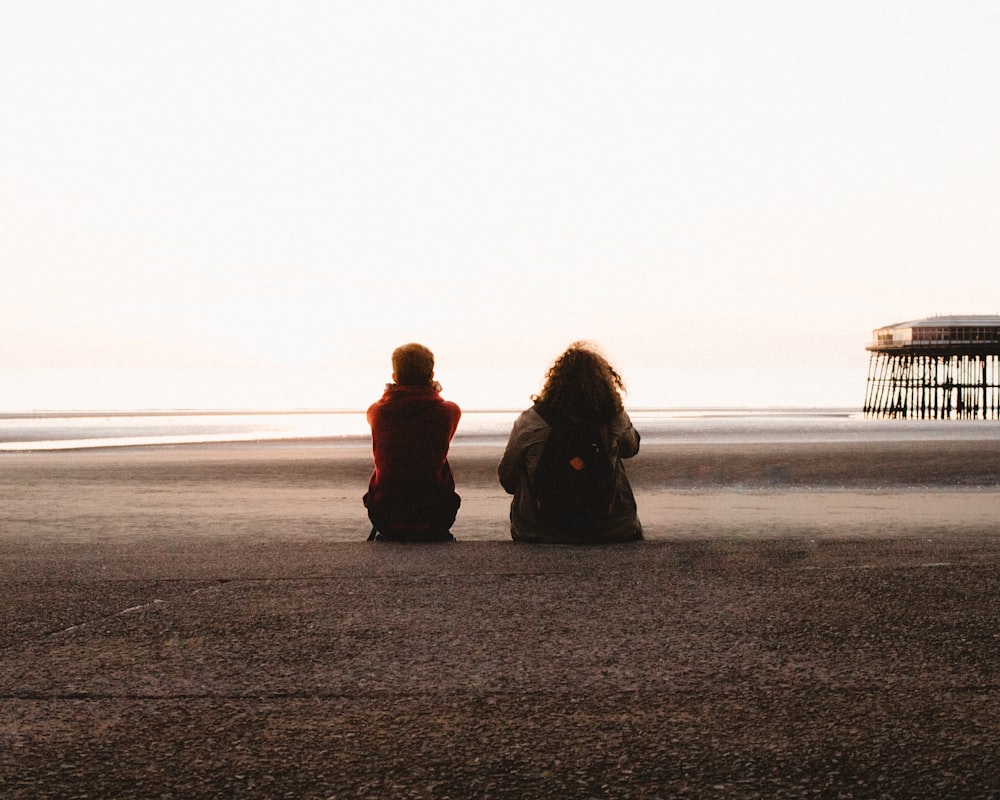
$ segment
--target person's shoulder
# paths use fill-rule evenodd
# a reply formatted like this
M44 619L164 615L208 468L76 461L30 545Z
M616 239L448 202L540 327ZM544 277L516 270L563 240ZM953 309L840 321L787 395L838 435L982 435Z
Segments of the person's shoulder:
M623 408L617 412L611 421L611 427L623 430L626 430L632 427L632 422L626 410Z
M385 410L389 406L398 400L394 393L394 388L392 384L386 384L385 388L381 396L370 405L367 410L366 415L369 419Z
M523 417L527 420L535 421L542 424L548 424L544 417L537 406L533 405L523 411L521 415Z
M544 419L535 406L531 406L520 413L516 419L514 424L515 428L522 430L526 430L547 429L549 426L548 422Z

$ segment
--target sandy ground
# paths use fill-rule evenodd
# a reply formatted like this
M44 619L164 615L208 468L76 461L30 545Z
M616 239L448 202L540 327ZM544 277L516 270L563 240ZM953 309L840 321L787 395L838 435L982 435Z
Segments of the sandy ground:
M453 459L464 501L454 545L369 544L360 501L371 460L362 450L296 445L182 448L4 456L0 461L0 796L6 798L706 798L1000 798L1000 540L996 449L972 442L949 445L648 447L631 466L648 540L620 546L570 547L518 545L506 537L506 498L494 484L497 447L456 447Z
M646 446L628 465L647 539L654 540L696 536L857 536L944 535L963 530L992 530L1000 516L1000 448L990 442L909 443L855 444ZM284 444L245 444L0 455L0 531L5 535L60 541L146 536L176 538L235 535L274 538L318 537L331 541L363 541L370 529L361 500L372 465L366 448ZM463 504L453 531L461 541L507 540L509 498L498 485L495 472L502 450L498 446L464 445L453 448L452 460Z

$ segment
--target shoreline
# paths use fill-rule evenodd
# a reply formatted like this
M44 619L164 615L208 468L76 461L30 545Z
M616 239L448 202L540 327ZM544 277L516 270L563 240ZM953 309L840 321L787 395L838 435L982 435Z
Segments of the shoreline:
M363 445L371 440L363 410L207 410L184 409L173 412L169 410L47 413L0 413L0 456L7 453L57 451L65 452L89 449L191 445L297 445L318 447ZM776 407L758 408L629 408L629 412L647 444L699 445L767 443L941 441L991 441L1000 445L1000 426L989 420L890 420L865 418L858 409ZM452 446L503 445L520 410L507 409L465 410Z
M1000 441L970 437L951 439L850 440L726 441L667 441L643 438L639 455L624 462L633 482L651 481L698 484L707 482L741 483L747 480L808 485L828 485L832 483L862 483L881 476L889 483L921 483L947 485L979 484L1000 486ZM297 461L305 455L327 460L335 475L343 464L360 459L371 462L370 437L298 437L97 446L50 449L0 451L0 465L21 469L44 468L67 458L85 466L91 459L167 463L188 460L193 464L210 460L257 462ZM481 462L499 463L507 438L480 434L455 439L451 445L450 462L474 464L474 480L482 480Z

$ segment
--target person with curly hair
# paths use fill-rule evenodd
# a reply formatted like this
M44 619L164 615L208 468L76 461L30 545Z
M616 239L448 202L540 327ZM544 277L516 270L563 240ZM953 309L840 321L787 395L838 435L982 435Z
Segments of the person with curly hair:
M423 345L412 343L397 348L392 354L393 382L387 385L381 399L368 408L367 418L372 434L374 469L363 501L373 526L371 541L452 541L450 529L456 518L460 502L448 457L449 447L461 417L460 406L441 397L441 386L434 379L434 355Z
M638 454L640 438L623 406L624 381L600 350L590 342L574 342L549 368L541 393L532 397L533 406L521 413L514 424L497 473L505 492L513 495L510 512L511 536L518 541L562 543L619 542L643 538L635 499L622 461ZM584 442L597 461L608 485L608 499L591 510L587 501L561 506L549 503L546 496L552 451L572 445L555 445L573 439ZM585 459L573 456L566 460L576 470L583 470ZM595 484L594 495L601 493Z

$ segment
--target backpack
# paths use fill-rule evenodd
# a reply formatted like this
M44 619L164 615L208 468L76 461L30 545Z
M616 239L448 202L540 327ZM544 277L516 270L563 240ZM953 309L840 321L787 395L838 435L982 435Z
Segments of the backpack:
M615 496L617 464L611 460L601 437L601 426L592 424L550 423L551 432L543 447L534 477L534 494L538 513L548 526L566 533L589 533L601 527L608 519L611 513Z

